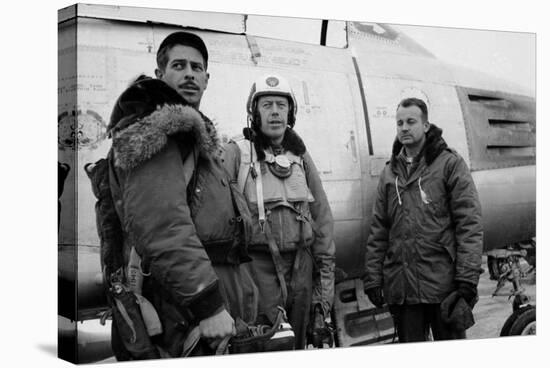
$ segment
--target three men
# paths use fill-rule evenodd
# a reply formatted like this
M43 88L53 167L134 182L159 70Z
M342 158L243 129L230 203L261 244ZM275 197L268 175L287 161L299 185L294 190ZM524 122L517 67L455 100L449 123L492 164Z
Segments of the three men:
M306 329L312 312L328 318L334 297L334 265L333 218L317 170L303 142L293 129L298 105L287 81L274 75L259 78L252 87L247 106L251 129L245 129L246 141L225 147L225 165L247 200L248 208L238 208L219 158L216 132L212 123L198 109L209 80L207 48L197 35L177 31L163 41L157 53L156 79L141 78L124 91L115 105L109 126L114 145L110 156L111 186L115 206L123 228L126 258L133 248L141 256L144 275L143 295L152 302L161 319L163 331L154 341L167 356L182 356L193 324L198 325L201 337L221 338L235 334L234 318L240 318L247 323L257 322L257 314L273 323L279 306L285 308L296 337L296 349L304 348ZM426 340L429 326L435 339L464 338L464 332L452 328L441 319L440 304L454 291L468 303L473 302L479 277L482 236L480 206L470 173L464 161L441 139L441 130L428 122L426 105L421 100L407 99L400 103L397 112L397 135L392 157L381 176L366 257L366 286L369 298L377 307L388 301L401 342ZM249 254L253 261L245 268L239 264L249 259L241 237L237 236L243 211L250 211L253 220ZM208 348L198 346L195 354L207 354ZM190 175L186 168L188 160L192 160Z
M321 315L323 319L329 316L334 296L334 270L335 248L333 240L333 217L318 172L302 140L293 129L296 121L297 103L288 81L277 75L268 75L257 79L253 85L248 99L247 110L251 127L244 130L246 140L231 144L225 149L225 163L228 170L237 179L239 187L247 199L253 220L252 235L249 251L252 261L249 265L260 292L259 315L272 322L276 316L278 306L285 308L296 338L295 347L302 350L306 343L306 331L311 311Z
M476 189L467 165L457 153L449 148L441 136L442 130L429 122L426 104L421 99L409 98L399 102L396 115L397 135L393 147L391 160L387 163L380 177L366 252L366 264L365 287L370 300L378 307L387 302L394 319L400 342L425 341L428 337L430 327L434 340L465 338L465 330L442 318L442 304L447 307L448 297L462 298L470 307L476 300L480 269L483 236L480 205Z

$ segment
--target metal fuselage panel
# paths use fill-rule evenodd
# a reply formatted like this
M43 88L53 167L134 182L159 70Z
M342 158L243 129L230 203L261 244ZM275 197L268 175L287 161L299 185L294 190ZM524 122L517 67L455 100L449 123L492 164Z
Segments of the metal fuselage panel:
M488 250L506 247L518 242L528 240L535 236L536 230L536 167L532 165L483 171L476 171L472 173L478 192L482 208L484 231L484 250Z

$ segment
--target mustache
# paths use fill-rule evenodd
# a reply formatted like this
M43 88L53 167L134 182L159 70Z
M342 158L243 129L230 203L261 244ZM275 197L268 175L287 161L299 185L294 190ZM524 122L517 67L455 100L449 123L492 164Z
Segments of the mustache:
M189 81L179 85L180 88L189 88L198 90L200 88L193 82Z

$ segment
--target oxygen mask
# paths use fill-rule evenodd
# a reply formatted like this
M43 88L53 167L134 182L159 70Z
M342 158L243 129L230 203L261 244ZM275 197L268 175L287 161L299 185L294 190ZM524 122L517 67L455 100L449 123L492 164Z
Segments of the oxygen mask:
M267 161L267 165L272 174L281 179L288 178L292 173L292 163L287 156L283 154L280 154L276 156L272 156L271 160Z

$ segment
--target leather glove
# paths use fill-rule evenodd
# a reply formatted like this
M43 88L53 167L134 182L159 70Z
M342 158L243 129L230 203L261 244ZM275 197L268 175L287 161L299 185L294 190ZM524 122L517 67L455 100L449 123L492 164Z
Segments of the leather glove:
M477 295L477 286L471 283L467 282L459 281L457 284L457 292L470 306L475 299Z
M366 293L369 299L377 308L381 308L385 303L381 287L374 287L369 289L368 290L367 288Z

